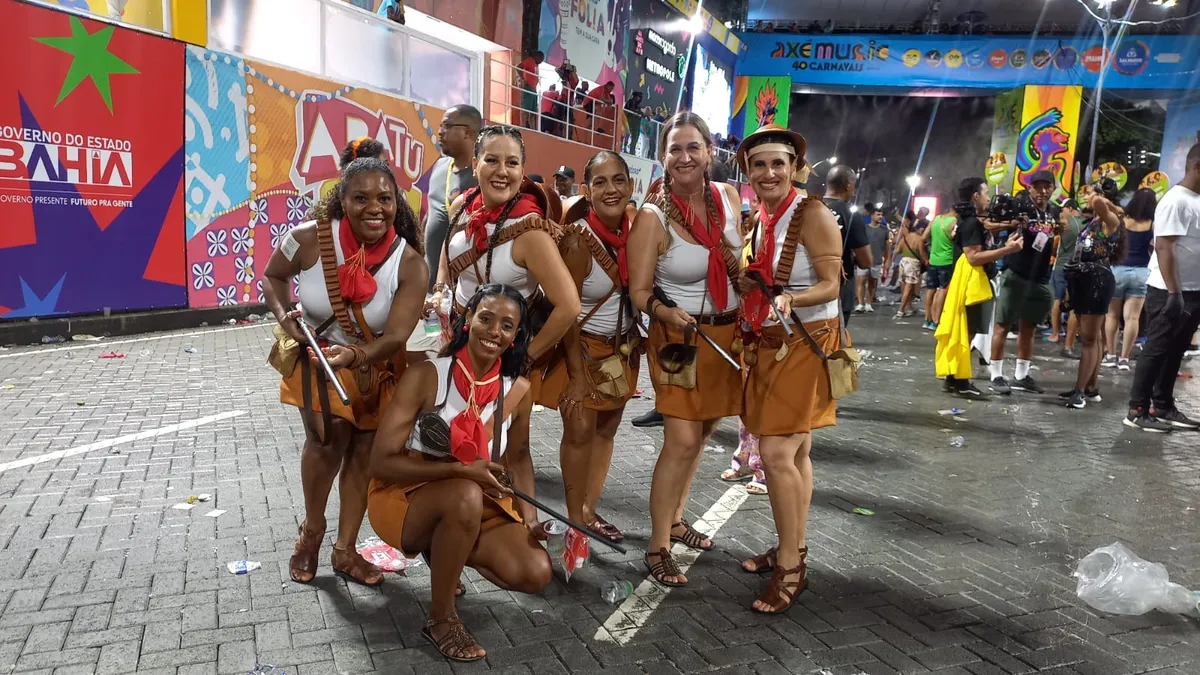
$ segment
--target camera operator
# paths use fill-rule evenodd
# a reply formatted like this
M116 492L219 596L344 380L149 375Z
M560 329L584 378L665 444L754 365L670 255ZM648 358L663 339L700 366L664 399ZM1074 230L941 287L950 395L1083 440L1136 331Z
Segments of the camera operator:
M1022 249L1004 258L1004 270L999 276L995 319L989 367L992 392L1008 396L1012 389L1040 394L1045 392L1030 375L1036 325L1048 316L1053 300L1053 293L1050 283L1050 261L1054 251L1053 238L1060 228L1057 211L1049 202L1056 185L1056 177L1050 171L1041 171L1032 176L1029 193L1032 203L1019 205L1013 214L1007 209L991 208L997 221L1006 221L1004 228L1014 230L1008 237L1020 236ZM1019 328L1015 373L1011 386L1003 374L1004 354L1008 333L1014 324Z
M1072 408L1084 408L1088 401L1097 402L1101 400L1097 381L1104 343L1104 322L1110 302L1115 292L1115 278L1111 269L1112 264L1123 259L1127 245L1127 238L1122 219L1113 204L1118 191L1115 181L1105 177L1087 190L1086 205L1095 215L1078 236L1073 259L1062 269L1068 285L1069 306L1077 316L1082 347L1075 388L1059 396Z
M936 334L938 345L935 361L938 375L945 378L945 391L969 397L979 397L983 393L964 375L970 375L970 343L973 336L990 332L994 308L993 299L971 305L965 304L971 293L970 282L990 284L997 275L995 262L1004 256L1021 251L1024 241L1019 233L1009 237L1004 247L991 250L988 244L989 236L985 227L988 204L987 184L981 176L963 179L957 189L954 210L959 221L953 239L953 274L943 308L943 319ZM955 331L959 321L965 321L967 332ZM942 358L943 353L953 354L954 365ZM987 295L992 296L995 288L987 288ZM979 275L986 277L987 282L982 281ZM965 256L965 265L959 260ZM968 343L961 342L964 335Z

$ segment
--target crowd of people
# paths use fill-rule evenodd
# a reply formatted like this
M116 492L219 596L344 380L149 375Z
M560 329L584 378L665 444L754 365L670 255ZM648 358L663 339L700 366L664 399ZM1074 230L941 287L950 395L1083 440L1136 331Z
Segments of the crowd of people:
M353 548L365 515L380 538L408 556L422 555L431 568L432 600L423 633L449 660L474 661L486 655L454 609L466 566L504 590L537 594L552 578L545 523L539 521L529 434L534 405L557 411L563 424L559 455L568 518L592 536L618 544L625 534L600 513L616 434L644 366L655 391L655 410L633 423L664 427L649 496L651 534L643 560L653 580L667 587L689 584L671 545L711 551L715 542L683 516L704 446L721 420L739 418L741 444L723 481L748 481L747 490L769 498L778 544L742 562L745 571L771 575L752 610L784 613L808 584L806 528L813 487L812 432L836 423L836 397L853 390L856 359L846 327L853 313L872 313L880 285L897 278L909 303L925 277L927 322L937 337L937 372L950 392L974 397L972 344L987 361L993 392L1042 391L1030 375L1034 331L1052 309L1055 252L1067 285L1060 308L1073 311L1083 347L1076 387L1064 397L1076 408L1096 398L1108 320L1127 317L1144 285L1147 340L1138 361L1127 424L1148 430L1200 428L1173 405L1175 375L1200 313L1200 144L1189 153L1187 177L1154 208L1136 199L1122 210L1106 183L1088 190L1083 209L1048 204L1054 177L1037 174L1027 197L1008 212L989 201L983 179L964 179L951 212L909 214L892 232L881 207L855 213L856 172L840 164L829 169L820 196L807 194L806 140L793 131L768 124L736 144L734 160L755 196L746 206L735 188L713 178L718 140L699 116L684 111L667 118L655 140L665 172L637 205L629 166L618 152L599 150L581 170L561 166L550 185L527 173L523 134L511 126L486 126L478 110L465 104L446 111L437 136L444 154L433 167L426 223L418 223L376 141L358 138L345 149L338 186L312 209L311 220L286 234L268 262L264 295L278 322L270 363L281 373L281 402L298 408L306 435L300 462L306 509L289 567L293 581L308 584L316 575L330 488L338 480L340 505L331 567L355 583L378 586L383 574ZM1016 371L1010 385L1002 368L1008 330L1018 328ZM291 309L289 290L295 280L302 310Z

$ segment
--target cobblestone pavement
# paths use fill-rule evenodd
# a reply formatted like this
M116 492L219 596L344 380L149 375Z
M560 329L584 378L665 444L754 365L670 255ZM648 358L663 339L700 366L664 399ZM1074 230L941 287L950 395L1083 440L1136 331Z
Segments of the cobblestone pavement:
M1199 435L1154 436L1125 430L1120 423L1131 375L1104 373L1105 402L1081 411L1062 409L1052 394L966 403L943 395L931 372L932 341L918 324L877 315L853 319L857 346L873 351L861 374L862 391L841 405L839 427L818 432L813 453L817 480L810 530L810 589L786 617L763 617L747 609L766 580L739 572L738 559L772 540L767 499L749 496L717 532L718 549L697 559L687 588L629 602L623 647L595 637L618 609L601 600L598 585L610 579L645 581L641 557L648 534L647 495L660 432L623 427L601 512L631 536L628 556L600 553L566 585L559 578L540 596L509 595L471 574L460 613L490 654L485 663L446 664L419 635L428 601L428 569L419 566L373 590L347 585L327 568L332 532L327 536L319 576L309 587L288 582L286 567L301 514L298 449L302 434L296 413L278 404L276 380L264 362L271 329L264 324L0 354L0 673L245 673L261 662L289 673L736 673L1174 673L1200 673L1197 622L1156 614L1132 619L1098 614L1076 599L1071 573L1077 560L1096 547L1122 539L1146 559L1165 562L1177 581L1200 588ZM736 444L736 427L726 422L707 451L689 508L696 517L738 489L715 479ZM555 413L534 416L538 493L561 505ZM1038 372L1052 393L1066 387L1075 366L1039 344ZM231 576L224 563L239 559L262 561L262 570ZM201 492L214 497L190 512L170 507ZM1200 403L1198 386L1188 379L1180 387L1185 401ZM967 411L955 420L937 412L954 405ZM641 414L652 402L639 399L628 412ZM98 359L108 351L125 352L125 359Z

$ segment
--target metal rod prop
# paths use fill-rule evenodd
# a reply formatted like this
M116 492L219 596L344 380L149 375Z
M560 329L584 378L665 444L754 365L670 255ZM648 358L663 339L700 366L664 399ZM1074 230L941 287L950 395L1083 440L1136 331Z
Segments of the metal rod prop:
M627 552L624 547L594 533L582 525L555 511L539 501L514 487L508 486L514 496L525 501L553 518L562 522L592 539L622 554Z
M337 395L344 405L350 405L351 401L331 365L322 350L314 334L302 317L297 317L297 323L304 335L309 347L315 355L326 376L330 381Z
M794 337L794 332L786 321L783 315L774 303L774 299L778 294L773 293L759 273L755 272L749 272L748 276L758 284L761 290L767 298L768 302L777 322L783 327L788 337Z
M719 346L701 329L698 321L692 325L698 335L728 363L740 373L742 370L741 365ZM677 303L668 297L660 286L655 285L653 289L653 295L657 299L665 306L669 308L678 308Z

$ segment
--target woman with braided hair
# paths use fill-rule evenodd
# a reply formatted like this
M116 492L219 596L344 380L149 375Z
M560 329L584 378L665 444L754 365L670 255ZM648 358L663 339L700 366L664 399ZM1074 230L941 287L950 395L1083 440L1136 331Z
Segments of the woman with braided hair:
M612 457L614 440L625 407L637 385L640 344L637 315L629 298L628 239L632 221L627 211L634 188L627 163L619 153L603 150L592 157L584 169L583 195L566 210L559 248L582 299L582 312L563 340L563 349L579 353L585 364L582 377L571 377L566 362L562 360L546 374L537 403L560 411L563 422L560 456L568 515L601 536L615 542L624 541L624 533L597 514L597 504L604 487Z
M658 411L664 416L664 444L654 470L650 498L652 533L645 562L657 583L680 587L688 582L669 550L673 540L700 551L712 550L712 540L692 527L682 515L704 444L721 418L742 414L742 374L705 341L696 342L698 329L728 354L733 352L734 332L740 301L733 284L740 272L737 252L742 245L738 232L740 198L731 186L711 182L708 174L713 161L713 139L705 122L693 112L680 112L667 121L661 133L659 146L665 174L635 219L629 242L630 294L635 307L651 316L647 353Z
M306 437L300 461L306 513L289 566L292 580L304 584L313 580L326 527L325 513L332 482L339 476L340 514L332 558L332 569L361 584L379 585L383 574L354 550L366 506L368 480L366 468L380 410L405 365L404 345L421 314L428 274L414 214L404 201L391 170L380 158L358 158L347 163L335 189L312 209L313 220L288 231L266 265L264 291L266 302L280 324L270 363L282 373L281 402L300 408ZM304 321L324 346L323 350L351 402L343 405L307 346L298 322ZM291 279L296 279L302 311L289 311Z
M804 165L806 141L800 134L768 124L741 142L736 158L760 201L750 234L751 259L738 283L743 299L742 336L748 373L745 386L745 408L742 419L747 431L759 437L759 452L771 486L769 496L779 544L743 562L743 570L752 573L774 572L767 587L751 607L759 613L785 612L806 586L806 525L813 487L810 454L812 430L836 424L836 407L822 356L835 352L843 343L838 306L842 268L842 241L836 217L818 198L802 198L792 186L796 172ZM795 332L791 337L777 320L780 316Z
M450 229L444 247L432 301L438 304L445 293L451 293L458 313L479 287L493 282L516 288L529 303L534 333L529 345L529 377L536 400L545 368L556 358L555 349L574 321L581 308L578 291L556 245L561 206L557 196L525 177L526 152L520 130L496 125L483 128L477 138L473 163L478 186L457 197L451 206ZM582 361L578 354L566 354L568 368L582 376Z

